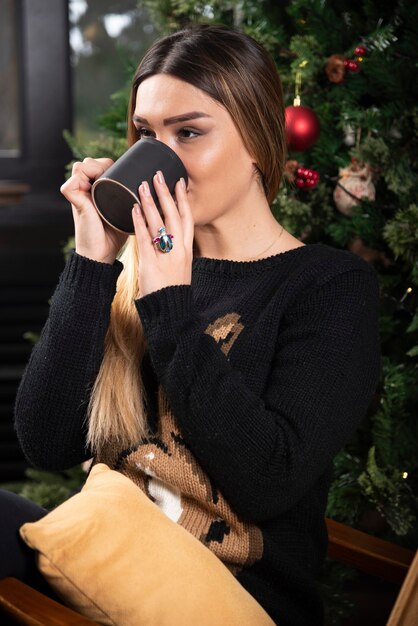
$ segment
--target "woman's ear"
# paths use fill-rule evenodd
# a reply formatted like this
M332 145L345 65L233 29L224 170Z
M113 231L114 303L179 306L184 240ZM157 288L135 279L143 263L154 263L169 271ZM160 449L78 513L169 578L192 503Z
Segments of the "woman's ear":
M255 162L252 163L253 167L253 174L261 188L264 194L267 196L267 192L268 192L263 173Z

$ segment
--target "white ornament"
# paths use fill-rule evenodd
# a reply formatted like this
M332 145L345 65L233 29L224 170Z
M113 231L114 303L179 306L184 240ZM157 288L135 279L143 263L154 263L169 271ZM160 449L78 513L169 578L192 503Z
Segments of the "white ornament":
M349 147L351 147L355 145L356 141L355 131L353 127L349 124L347 124L344 128L344 144Z
M338 210L343 214L350 217L352 214L351 208L359 204L361 199L367 199L371 201L375 201L375 188L372 179L371 167L367 164L360 166L356 161L347 167L339 169L339 182L334 191L333 197Z

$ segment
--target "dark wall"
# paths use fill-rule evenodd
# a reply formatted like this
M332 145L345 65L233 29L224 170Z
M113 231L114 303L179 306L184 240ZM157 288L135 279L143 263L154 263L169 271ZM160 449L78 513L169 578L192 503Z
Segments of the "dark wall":
M15 158L0 158L0 482L20 478L26 466L15 436L13 426L13 409L17 387L32 346L23 336L26 331L39 332L48 314L48 302L56 284L64 263L62 247L73 231L70 207L58 191L65 178L65 164L70 161L71 155L62 136L63 129L71 129L72 116L67 0L16 0L20 106L21 154Z

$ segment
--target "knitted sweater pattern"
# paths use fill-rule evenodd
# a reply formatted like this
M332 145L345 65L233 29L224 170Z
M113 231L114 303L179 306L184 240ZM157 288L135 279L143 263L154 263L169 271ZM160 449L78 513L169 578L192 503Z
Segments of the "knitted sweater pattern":
M135 301L148 347L141 369L147 397L148 418L152 435L122 451L110 445L100 459L131 478L172 520L182 525L217 555L276 622L284 626L317 626L322 623L322 607L315 585L326 550L326 533L323 519L332 470L332 460L365 415L379 378L380 360L378 329L378 285L375 270L358 256L320 244L311 244L255 262L238 262L199 258L193 260L192 284L167 287ZM16 427L23 450L33 465L63 469L91 457L85 445L85 417L90 388L100 365L120 263L108 267L72 253L51 303L50 315L21 382L16 404Z
M262 557L263 547L263 536L259 528L242 520L234 511L210 477L199 463L183 436L168 403L161 384L158 388L158 431L130 449L117 452L113 443L102 450L100 456L95 458L95 462L104 462L133 480L160 509L173 521L180 524L216 554L233 574L237 575L243 566L249 566Z

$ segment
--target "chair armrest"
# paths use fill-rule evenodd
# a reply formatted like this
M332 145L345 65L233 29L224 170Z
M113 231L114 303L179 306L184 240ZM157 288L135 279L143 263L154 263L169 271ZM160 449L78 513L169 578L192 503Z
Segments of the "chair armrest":
M12 623L28 626L97 626L96 623L46 596L22 582L12 577L8 577L0 580L0 623L6 623L1 616L7 616Z
M410 567L406 578L398 596L386 626L416 626L418 613L418 551Z
M326 522L329 542L328 547L328 557L358 569L366 573L383 578L388 581L402 584L414 557L415 552L392 543L372 536L331 519L327 518Z

